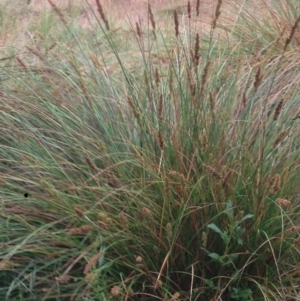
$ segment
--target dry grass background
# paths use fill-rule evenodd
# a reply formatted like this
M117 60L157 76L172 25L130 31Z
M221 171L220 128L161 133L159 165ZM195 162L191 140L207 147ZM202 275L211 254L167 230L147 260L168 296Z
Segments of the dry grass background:
M101 4L110 21L117 27L125 28L140 21L142 25L147 26L148 18L147 8L149 3L156 18L157 26L162 29L173 27L173 12L176 8L179 14L186 14L187 1L181 0L127 0L123 1L119 0L101 0ZM0 32L0 48L6 46L13 44L24 44L24 38L28 41L30 38L30 31L27 27L38 19L40 14L50 10L51 7L47 0L31 0L29 4L24 0L16 0L13 9L15 13L15 26L5 30L5 25ZM219 20L219 24L230 24L234 25L241 10L247 10L257 18L263 17L268 14L268 7L269 0L255 0L251 1L245 0L228 0L222 1L221 14ZM52 0L62 11L67 13L75 10L77 16L75 19L83 28L92 30L96 22L94 16L96 9L96 1L92 0ZM200 16L194 19L197 28L201 33L210 30L213 17L218 0L200 0ZM11 0L6 0L5 5L9 5ZM196 1L191 1L192 6L196 6Z

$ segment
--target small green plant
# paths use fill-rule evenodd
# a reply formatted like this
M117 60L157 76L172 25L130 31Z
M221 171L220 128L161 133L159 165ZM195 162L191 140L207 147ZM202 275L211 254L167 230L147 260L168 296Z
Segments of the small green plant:
M232 206L232 202L229 200L226 205L226 210L225 208L224 214L226 214L228 218L228 223L226 226L226 230L222 231L218 226L213 223L208 225L208 228L220 235L221 239L223 240L225 252L222 255L215 253L208 252L208 256L216 260L223 265L230 265L232 262L232 260L237 258L239 254L228 254L231 247L235 245L239 245L243 246L243 238L245 234L246 230L240 226L241 224L248 219L252 218L253 216L252 214L248 214L239 218L244 213L240 211L237 217L240 220L236 220L234 215L234 211Z
M245 301L251 300L253 299L250 299L252 295L252 290L250 289L242 289L236 288L232 287L234 288L230 288L231 292L230 297L234 300L241 300Z

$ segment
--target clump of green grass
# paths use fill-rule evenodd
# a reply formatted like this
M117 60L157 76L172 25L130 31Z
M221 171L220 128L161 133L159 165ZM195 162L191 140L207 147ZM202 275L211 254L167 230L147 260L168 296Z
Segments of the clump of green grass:
M299 90L296 80L291 80L297 73L297 49L293 47L297 17L294 22L278 56L274 57L274 46L263 46L264 52L259 58L249 55L249 44L236 44L238 35L232 34L228 43L215 43L215 33L222 10L222 1L218 1L210 34L203 38L192 24L189 31L181 30L178 13L174 12L174 32L166 34L157 27L155 17L149 4L149 31L139 24L125 43L122 32L115 31L98 0L99 28L83 37L77 36L75 27L53 2L49 1L64 25L64 44L49 33L48 44L57 46L41 50L37 45L27 45L28 56L17 56L10 67L3 68L6 78L1 87L1 143L0 160L1 212L0 295L5 300L149 300L299 300L295 286L299 272L299 148L297 138L299 134L297 103ZM194 11L188 4L187 19L192 14L198 15L199 0Z

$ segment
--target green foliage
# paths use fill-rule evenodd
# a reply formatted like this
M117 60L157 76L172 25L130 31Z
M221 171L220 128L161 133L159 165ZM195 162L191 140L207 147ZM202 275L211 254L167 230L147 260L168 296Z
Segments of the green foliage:
M57 21L68 20L66 10L53 12L43 14L40 23L32 24L34 45L27 46L25 53L13 48L14 58L0 61L4 80L1 84L0 215L0 266L0 300L216 300L298 300L295 284L299 276L299 167L300 161L298 111L297 104L299 100L298 70L295 25L297 21L289 25L289 34L270 44L266 42L271 37L263 32L258 46L244 41L241 29L254 39L256 33L244 24L253 20L244 11L228 35L216 40L220 27L198 36L199 29L190 19L187 31L180 29L178 36L153 26L139 34L119 29L106 31L101 15L92 33L77 26L76 22L55 26ZM276 5L276 10L283 20L287 16ZM7 57L12 48L5 48ZM261 55L253 57L252 52Z

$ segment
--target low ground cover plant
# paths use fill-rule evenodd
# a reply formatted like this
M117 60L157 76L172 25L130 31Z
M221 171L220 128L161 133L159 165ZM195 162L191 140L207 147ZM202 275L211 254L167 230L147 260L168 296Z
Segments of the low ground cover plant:
M25 44L20 52L14 44L4 48L1 54L0 104L1 108L0 189L1 203L0 300L267 300L299 300L299 197L299 90L298 79L299 61L298 16L295 1L275 1L274 5L259 0L268 14L256 20L248 9L240 10L232 5L237 17L229 23L221 22L223 2L216 1L209 31L201 31L197 23L201 10L201 1L184 3L179 9L172 10L171 23L163 29L159 27L153 10L149 2L147 23L129 23L128 28L117 28L99 1L95 1L93 30L82 28L75 20L79 10L63 10L52 0L48 0L52 10L43 12L39 17L40 23L31 23L30 36L32 44ZM1 21L5 29L8 21L1 15Z

